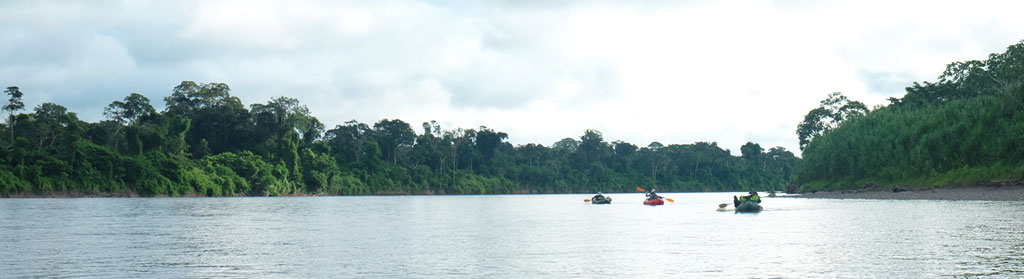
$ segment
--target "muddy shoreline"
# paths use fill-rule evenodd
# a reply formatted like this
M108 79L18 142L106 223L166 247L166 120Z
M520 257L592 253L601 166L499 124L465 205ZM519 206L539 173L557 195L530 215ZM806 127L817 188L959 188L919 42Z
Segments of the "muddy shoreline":
M787 196L797 198L840 199L872 199L895 200L968 200L991 201L1024 201L1024 185L997 185L995 186L979 186L948 188L914 189L895 188L887 189L849 190L833 192L826 192L820 191L812 193L804 193Z

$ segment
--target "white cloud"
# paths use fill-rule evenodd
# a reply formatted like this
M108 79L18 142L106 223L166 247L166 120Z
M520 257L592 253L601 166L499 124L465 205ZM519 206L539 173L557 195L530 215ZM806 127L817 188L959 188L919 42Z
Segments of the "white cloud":
M173 86L182 80L228 83L245 103L264 102L279 94L298 98L329 126L353 119L370 124L384 118L401 119L416 127L423 121L438 120L445 128L486 126L509 133L511 142L550 144L564 137L579 137L585 129L600 129L608 141L623 140L643 146L655 140L666 144L713 140L735 152L747 141L798 151L794 131L802 116L830 92L838 91L870 105L883 104L913 81L933 80L949 62L987 57L1024 38L1024 18L1017 15L1021 4L1011 2L879 1L755 1L737 2L587 1L429 2L392 0L384 1L336 1L12 2L0 3L0 9L12 14L0 19L0 33L6 34L0 49L0 83L22 86L29 107L45 101L61 103L90 121L100 120L102 107L134 91L147 95L158 108Z

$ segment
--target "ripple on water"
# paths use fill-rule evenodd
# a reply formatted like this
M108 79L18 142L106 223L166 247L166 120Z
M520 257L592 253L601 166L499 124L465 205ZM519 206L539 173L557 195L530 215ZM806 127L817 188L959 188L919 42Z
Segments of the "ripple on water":
M381 277L505 277L528 278L577 277L620 278L652 277L777 278L922 278L949 277L1024 278L1024 203L783 199L765 199L765 210L757 214L723 214L714 210L720 202L731 200L734 193L671 194L676 203L660 207L641 206L642 194L615 194L616 204L597 206L581 203L578 195L456 196L182 199L0 199L0 277L161 277L290 278Z

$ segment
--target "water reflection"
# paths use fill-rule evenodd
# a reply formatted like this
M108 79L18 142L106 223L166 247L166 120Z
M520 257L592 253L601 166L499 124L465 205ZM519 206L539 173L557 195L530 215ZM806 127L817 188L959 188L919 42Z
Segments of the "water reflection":
M290 277L640 277L693 277L872 278L971 277L1018 278L1024 275L1024 202L987 202L766 199L761 214L739 214L715 211L719 203L730 201L733 193L679 194L663 193L677 202L655 207L641 205L643 194L610 194L616 201L608 206L582 203L583 195L337 197L293 198L76 199L0 199L0 273L7 277L210 277L267 278Z

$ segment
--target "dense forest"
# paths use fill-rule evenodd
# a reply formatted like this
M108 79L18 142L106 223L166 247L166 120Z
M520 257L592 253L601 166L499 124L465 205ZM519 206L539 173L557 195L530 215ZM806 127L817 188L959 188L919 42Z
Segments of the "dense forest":
M890 98L890 104L869 111L860 103L848 100L840 94L830 95L819 108L812 110L798 128L803 158L794 182L803 191L844 189L877 186L945 187L952 186L1019 183L1024 174L1024 40L1008 47L1004 53L992 53L987 60L950 63L936 82L913 83L902 98Z
M931 187L1020 182L1024 177L1024 113L1024 40L982 60L950 63L936 82L913 83L902 98L890 98L890 104L872 109L837 92L830 95L796 127L803 159L778 146L767 150L752 142L741 147L739 158L712 142L664 145L655 141L643 147L621 141L607 142L599 131L587 130L577 138L568 137L550 145L530 144L514 146L506 141L508 134L485 127L444 129L434 121L422 123L418 132L405 121L384 119L370 125L353 120L329 129L295 98L280 97L246 107L226 84L184 81L163 98L165 109L157 112L146 96L134 92L104 108L105 120L88 124L59 104L43 103L26 113L21 87L11 86L4 91L9 98L2 108L8 117L0 130L0 194L6 197L62 195L201 196L554 193L629 192L636 186L656 187L663 191L726 191L747 189L805 191L885 186Z
M3 108L8 118L0 133L0 194L7 197L28 196L134 195L143 196L224 196L547 193L628 192L638 186L655 187L662 191L716 191L757 189L780 190L791 178L801 160L780 146L766 150L753 142L741 147L742 156L734 156L713 142L664 145L655 141L644 147L621 141L607 142L599 131L587 130L578 138L565 138L549 146L537 144L513 145L506 141L508 134L485 127L444 129L434 121L422 123L419 134L410 124L398 119L384 119L371 125L352 120L329 129L295 98L280 97L246 107L226 84L183 81L164 99L166 109L157 111L146 96L134 92L104 108L105 120L95 123L84 122L62 105L46 102L25 113L22 88L11 86L4 91L9 98Z

